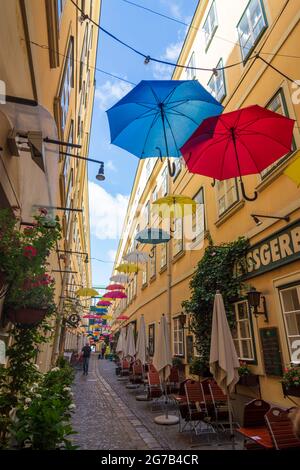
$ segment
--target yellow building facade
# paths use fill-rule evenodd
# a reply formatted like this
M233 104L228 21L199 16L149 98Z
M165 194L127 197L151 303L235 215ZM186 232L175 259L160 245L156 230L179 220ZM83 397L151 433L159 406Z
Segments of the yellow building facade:
M1 4L1 15L0 96L0 208L12 207L22 224L32 221L32 215L37 208L46 207L52 213L59 216L62 227L62 237L55 253L50 256L49 272L55 277L58 314L54 321L56 329L54 340L40 352L37 362L44 371L65 350L77 349L83 340L82 331L67 327L63 321L67 299L73 297L79 286L91 286L91 270L89 262L90 250L87 162L63 153L88 157L95 84L95 69L99 30L88 20L81 18L80 12L71 2L63 0L4 0ZM78 1L77 5L98 24L101 2L93 0ZM9 342L9 327L0 330L1 339ZM69 144L61 145L51 143L48 139Z
M118 302L114 308L115 317L124 314L130 318L122 323L115 321L115 330L134 321L138 331L141 314L145 317L150 354L153 354L157 325L163 313L167 315L171 328L173 354L188 364L195 353L192 346L193 338L187 328L182 328L179 319L182 301L189 299L191 294L189 285L197 264L203 255L210 235L215 245L246 237L250 243L248 259L252 266L245 281L259 291L265 299L268 323L263 315L254 316L245 300L233 303L237 324L234 339L240 359L249 363L252 373L258 375L259 387L245 387L237 384L237 402L244 402L250 397L259 396L278 405L289 407L291 403L283 394L281 385L282 371L290 362L299 363L300 317L300 190L283 172L298 155L300 143L299 127L300 119L299 86L290 80L299 80L298 47L300 36L300 9L298 0L241 0L237 1L205 0L199 3L180 54L173 80L196 79L221 102L226 112L256 104L295 119L293 151L258 175L243 177L247 193L258 192L258 198L251 203L242 198L239 182L234 179L212 184L212 179L189 173L182 161L176 159L176 174L173 179L168 176L167 165L155 159L142 160L138 166L116 259L115 268L122 260L123 256L135 247L134 235L147 226L160 226L150 207L155 200L168 194L182 194L190 197L200 204L197 226L193 238L187 240L184 222L175 221L175 233L182 232L184 236L172 240L166 245L158 245L147 265L140 265L138 275L132 275L126 289L128 298ZM217 72L186 69L187 66L211 69L237 64ZM152 245L139 245L138 249L149 253ZM254 214L278 217L254 219ZM258 53L264 60L254 57ZM292 398L299 404L299 398Z

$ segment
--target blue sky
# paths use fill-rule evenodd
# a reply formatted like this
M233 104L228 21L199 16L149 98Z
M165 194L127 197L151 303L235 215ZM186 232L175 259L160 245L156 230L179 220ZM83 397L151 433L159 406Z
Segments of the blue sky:
M108 123L105 111L131 89L131 85L96 71L96 88L89 157L104 160L106 181L100 183L95 179L98 169L96 164L89 163L89 179L91 244L92 256L107 262L92 261L93 285L107 285L112 269L114 257L119 241L116 232L120 232L138 161L136 157L110 143ZM154 57L176 62L187 30L185 26L158 16L129 4L121 0L102 0L101 26L142 52ZM142 58L99 31L97 67L134 83L144 79L171 79L172 68L152 63L145 65ZM131 0L134 2L189 24L199 0Z

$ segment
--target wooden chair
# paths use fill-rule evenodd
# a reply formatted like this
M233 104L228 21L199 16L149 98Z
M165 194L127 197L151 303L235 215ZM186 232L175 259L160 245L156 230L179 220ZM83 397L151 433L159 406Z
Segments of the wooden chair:
M163 390L161 384L159 375L157 371L149 371L147 375L148 381L147 388L147 392L148 400L151 400L151 408L153 411L153 403L157 403L159 400L163 395Z
M271 406L268 402L260 399L254 399L247 403L244 408L243 421L243 429L259 428L263 428L265 425L265 414L270 410ZM250 450L263 450L263 446L259 445L248 439L244 439L244 445L245 449Z
M129 380L130 380L131 383L135 384L139 384L143 382L143 370L142 365L140 361L135 361L133 364L132 369L132 373Z
M130 367L130 363L125 359L124 358L121 362L121 370L120 375L123 376L129 375Z
M276 450L291 449L300 449L300 440L295 436L292 423L288 415L290 410L284 410L277 407L273 407L267 412L265 416L265 420L274 443Z
M169 378L168 379L168 383L167 387L168 393L175 393L179 391L180 381L179 376L179 372L177 367L173 366L171 369Z
M232 409L228 407L228 402L227 397L222 390L218 385L215 380L209 380L209 388L211 396L211 401L213 409L213 419L214 425L217 431L221 431L224 432L228 429L230 421L229 418L230 418L229 413L231 413L232 420L233 422L233 416Z
M189 424L191 429L195 432L196 436L198 433L198 428L200 424L200 429L202 429L202 423L208 423L209 421L205 398L202 386L199 381L187 380L185 384L186 399L187 409L187 413L183 417L186 423L184 427ZM207 426L205 426L205 427L207 431Z

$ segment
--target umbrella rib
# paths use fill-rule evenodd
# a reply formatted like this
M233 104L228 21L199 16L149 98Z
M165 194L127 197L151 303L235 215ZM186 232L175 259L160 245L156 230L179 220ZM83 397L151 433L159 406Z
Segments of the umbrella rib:
M249 150L243 142L239 139L238 141L246 150L250 157L250 158L254 164L256 168L258 174L259 173L260 175L260 170L258 168L256 163L251 154Z
M172 114L175 115L179 115L190 120L198 126L200 124L195 121L195 120L188 116L180 112L181 111L173 110L171 111L167 110L166 114L168 113L172 115Z
M150 125L144 142L143 148L141 154L142 156L144 153L144 151L150 134L151 130L152 130L155 123L156 120L157 122L159 115L159 113L156 113L154 116L154 118L151 124L151 127Z
M225 149L223 154L221 168L221 174L220 172L221 176L222 176L225 160L226 152L231 141L231 137L232 136L228 135L228 141L227 141Z
M170 129L174 142L175 146L177 150L177 152L179 156L181 155L176 142L175 137L173 133L173 131L170 124L167 114L165 114L165 117Z
M239 133L237 137L242 137L240 136L247 135L245 136L250 135L248 136L253 135L259 135L264 136L264 137L274 141L277 143L282 145L283 147L283 144L272 136L273 137L266 135L268 134L265 134L261 132L255 131L256 132L252 132L240 134Z
M228 135L222 135L222 139L215 140L211 142L209 148L220 143L227 138L228 138ZM201 150L197 157L197 160L201 158L203 153L205 153L208 149L208 147L201 149ZM188 163L188 162L190 158L187 159L187 165ZM191 169L192 171L192 166Z

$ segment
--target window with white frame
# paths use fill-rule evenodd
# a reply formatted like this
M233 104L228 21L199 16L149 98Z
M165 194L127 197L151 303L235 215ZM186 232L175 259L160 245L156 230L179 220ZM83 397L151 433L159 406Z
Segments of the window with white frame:
M68 180L70 165L71 161L71 157L67 155L66 154L65 159L63 173L64 177L65 189L67 188L67 184ZM72 119L69 130L68 138L67 142L70 144L72 144L74 140L74 122ZM66 153L70 153L72 148L68 147L67 146Z
M193 236L195 240L199 237L204 235L205 229L205 218L204 197L204 190L202 187L199 192L196 194L194 198L193 198L196 203L196 208L193 214L192 222L192 226Z
M186 79L188 80L192 80L196 79L196 73L195 66L196 68L195 61L195 53L193 52L188 62L187 67L185 70L186 72Z
M63 11L66 0L57 0L57 10L58 20L60 24L60 21Z
M149 226L150 224L150 201L148 201L145 206L144 208L143 215L143 222L145 227Z
M174 221L174 227L173 246L173 256L175 256L183 250L183 219L181 218L175 218Z
M74 182L73 179L73 169L71 169L69 176L68 184L66 194L66 208L71 208L72 204L72 191ZM65 218L66 216L66 222L67 228L69 223L70 217L70 211L66 211Z
M216 7L215 1L213 1L213 2L210 9L205 21L203 28L204 35L205 41L205 45L206 49L207 49L213 37L218 26Z
M155 324L150 324L148 327L148 351L150 357L154 356L155 348Z
M146 165L146 178L148 181L149 176L150 178L151 170L151 159L148 159Z
M162 197L163 197L167 195L169 191L168 184L168 169L167 167L163 170L162 175Z
M180 158L174 158L174 161L173 159L175 166L175 173L173 178L175 179L178 175L180 172L182 168L182 159Z
M154 247L153 251L152 249L151 257L149 257L150 271L150 279L154 277L156 274L156 247Z
M184 356L184 331L181 325L179 318L175 318L173 321L173 339L174 355L177 356Z
M133 298L136 297L137 293L137 274L134 274L133 281Z
M82 88L83 76L84 67L85 63L85 59L87 55L88 49L88 22L86 25L83 41L82 46L81 56L80 59L79 78L79 90L83 89Z
M240 360L251 361L255 361L254 348L253 335L250 320L250 315L249 308L247 300L243 300L235 303L234 308L236 323L236 327L232 334L237 353Z
M166 266L167 262L167 243L163 243L161 244L160 245L160 267L161 269Z
M247 59L263 32L267 27L267 22L263 7L263 3L262 0L250 0L246 9L240 21L237 26L239 39L243 60Z
M142 272L142 283L143 285L147 284L148 278L148 262L146 262L144 266L144 268Z
M70 37L69 45L65 63L63 75L62 82L59 95L61 112L61 126L63 131L65 129L70 102L71 89L73 88L74 84L74 38Z
M156 186L152 193L152 202L155 202L158 198L157 188Z
M235 177L230 179L216 182L216 189L218 209L219 216L221 215L228 209L236 202L238 201L238 194L237 183Z
M272 111L287 117L289 117L288 109L287 106L283 90L281 88L273 97L267 105L266 108ZM261 174L262 178L266 177L268 175L276 168L277 168L280 163L287 158L289 154L285 155L262 171ZM295 150L295 144L293 141L292 150Z
M298 350L299 352L300 342L300 284L294 286L280 289L280 294L282 310L285 326L291 362L295 363L300 364L300 354L295 352Z
M208 83L208 87L209 87L211 93L217 101L222 102L226 95L225 76L224 69L222 69L223 65L223 61L221 58L217 65L215 71L212 75Z

